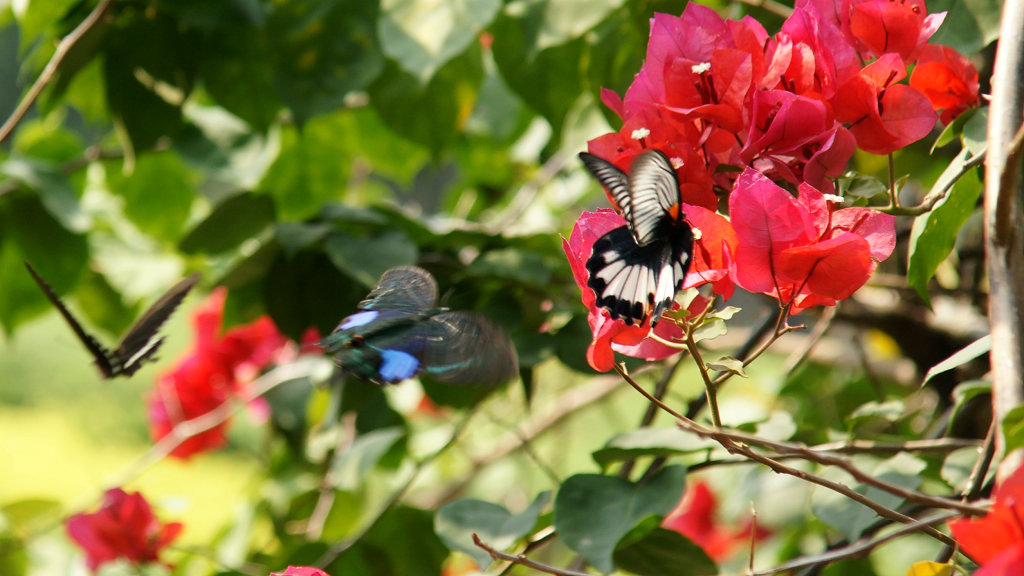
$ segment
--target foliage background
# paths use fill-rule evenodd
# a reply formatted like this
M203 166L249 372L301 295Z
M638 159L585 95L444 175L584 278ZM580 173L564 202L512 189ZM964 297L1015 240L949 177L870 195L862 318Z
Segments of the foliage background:
M228 325L269 313L282 332L296 339L308 325L328 333L390 266L419 263L438 276L446 306L482 311L503 325L519 349L523 380L484 400L454 447L426 465L404 500L345 561L351 571L374 565L409 574L405 552L386 537L418 541L416 573L437 573L448 551L433 534L433 510L452 497L475 496L518 512L573 474L600 472L590 454L641 423L647 403L615 377L594 375L584 361L590 331L559 242L581 210L605 205L604 195L574 161L587 140L610 130L614 119L598 102L602 86L622 94L643 61L649 17L657 11L679 14L685 2L608 0L316 1L116 0L67 54L30 112L0 151L0 388L3 461L16 472L0 480L7 551L3 573L22 574L44 550L56 574L76 562L56 522L88 505L148 445L142 396L151 381L188 347L188 313L175 316L161 363L128 380L103 384L21 264L27 259L112 343L148 301L187 272L204 271L203 287L228 286ZM345 409L360 409L355 421L324 422L331 396L324 388L276 403L301 402L299 425L275 429L236 417L229 450L187 462L165 461L129 481L187 527L176 562L183 574L232 569L254 574L320 558L326 548L370 525L418 463L440 448L476 402L475 390L427 388L441 415L419 412L420 388L412 384L383 391L346 385ZM916 248L903 243L866 296L845 306L809 361L801 361L808 337L794 334L727 388L722 398L725 423L811 444L845 438L902 440L942 435L944 419L974 394L952 389L984 372L984 366L946 373L919 391L923 372L986 332L979 228L973 202L965 200L953 258L937 253L930 311L903 277ZM751 502L774 535L757 554L765 567L860 534L864 519L841 516L842 503L813 500L804 484L750 466L707 466L728 523L742 524ZM57 0L4 4L0 26L0 117L8 117L64 38L98 6L92 1ZM307 542L292 526L309 515L323 468L307 453L288 451L286 439L303 438L319 424L333 434L400 429L402 437L355 477L333 484L337 499L322 536ZM929 11L951 11L935 40L976 58L986 92L999 2L931 2ZM907 205L924 194L958 151L950 145L931 152L926 141L897 155ZM937 544L915 537L863 559L834 563L828 573L903 574L909 562L936 554ZM957 488L963 464L941 454L891 463L899 479L942 492ZM741 345L774 304L738 296L743 311L710 346L727 354ZM864 154L855 159L857 189L866 197L884 188L885 159ZM686 362L671 378L669 402L682 407L702 395L696 372ZM762 8L724 2L711 4L733 18L750 13L774 32L783 18ZM958 435L982 438L988 425L983 414L956 419ZM573 555L557 541L541 553L553 563L568 563ZM676 461L697 465L706 454L676 450ZM967 177L963 198L977 197L981 181ZM640 376L650 385L671 363ZM671 420L659 415L652 425L671 428ZM900 223L906 241L910 218Z

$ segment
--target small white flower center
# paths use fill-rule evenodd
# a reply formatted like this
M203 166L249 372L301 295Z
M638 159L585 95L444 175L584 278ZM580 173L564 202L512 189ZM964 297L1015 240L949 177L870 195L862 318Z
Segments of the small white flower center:
M632 139L636 140L640 140L645 138L650 135L650 130L644 128L640 128L634 130L631 135Z
M711 62L705 62L691 66L691 70L692 72L699 75L709 71L711 68Z
M824 194L824 198L828 201L837 203L841 203L845 200L841 195L828 194Z
M683 159L676 157L672 157L670 160L671 165L677 170L683 167L684 163Z
M694 239L699 241L702 237L702 232L699 228L695 227L691 227L691 229Z

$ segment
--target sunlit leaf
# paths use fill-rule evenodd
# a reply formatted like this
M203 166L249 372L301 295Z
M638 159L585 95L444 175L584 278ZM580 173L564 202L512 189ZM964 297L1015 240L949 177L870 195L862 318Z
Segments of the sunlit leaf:
M594 460L603 468L614 462L628 460L646 456L663 457L706 450L718 445L714 442L700 437L676 427L669 428L643 428L618 435L612 438L600 449L592 453Z
M274 221L274 202L266 195L243 193L231 197L217 205L211 214L192 229L179 243L179 248L185 253L197 253L202 252L214 254L231 249L265 229Z
M973 342L937 364L931 367L926 374L921 384L922 387L927 384L930 379L937 375L959 367L990 351L991 347L991 335L986 335Z

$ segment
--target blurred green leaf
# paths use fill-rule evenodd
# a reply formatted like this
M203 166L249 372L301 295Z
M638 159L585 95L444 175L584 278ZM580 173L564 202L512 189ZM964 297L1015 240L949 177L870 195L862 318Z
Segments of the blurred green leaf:
M442 564L448 555L448 550L433 531L431 512L404 506L395 506L387 511L373 527L363 540L346 550L338 559L325 568L332 574L379 576L435 576L441 573Z
M932 377L947 371L952 370L967 363L984 354L987 354L991 349L991 335L987 334L930 368L922 381L921 386L925 386Z
M141 230L148 235L169 243L177 243L188 218L196 192L194 177L176 154L170 151L143 155L137 159L134 170L128 175L124 175L119 166L108 163L106 175L111 191L123 198L125 215Z
M944 44L953 47L963 54L972 56L993 41L998 38L1003 2L999 0L958 0L953 2L940 28L930 39L930 43ZM931 13L944 8L933 6L929 6Z
M650 515L665 515L675 508L685 491L686 479L686 468L682 466L668 466L643 484L633 484L621 478L590 474L577 474L566 480L559 489L554 505L554 526L559 536L566 545L601 572L610 572L614 569L613 552L619 540L639 522Z
M56 166L49 163L19 158L11 158L0 164L0 173L19 182L25 186L37 192L40 200L50 214L60 222L63 227L72 232L84 232L90 224L88 216L82 212L77 195L71 184Z
M699 545L677 532L657 527L633 541L628 535L614 553L615 568L641 576L699 576L719 573L716 564Z
M378 45L377 24L379 9L377 0L356 1L340 0L298 0L275 4L267 22L266 33L273 70L273 81L277 92L300 126L316 115L342 108L347 94L364 89L381 71L384 61Z
M334 485L339 488L354 490L362 485L367 475L393 446L407 434L406 429L399 427L393 427L374 430L359 436L343 451L338 453L331 467L333 475Z
M1005 441L1005 450L1008 453L1020 448L1024 448L1024 405L1013 407L1002 419L1001 426Z
M442 2L423 0L382 0L379 32L384 54L398 62L404 70L418 77L421 83L426 83L443 64L465 50L490 23L496 15L501 4L499 0L449 0Z
M108 282L104 276L91 270L87 269L86 273L76 288L75 295L79 310L90 325L100 327L109 334L115 337L119 336L127 330L137 317L137 307L126 306L121 296Z
M448 548L467 553L482 570L490 565L492 560L489 553L474 544L472 536L476 534L483 541L498 550L505 550L533 529L540 513L550 500L551 493L547 491L539 493L530 506L520 514L512 514L506 508L489 502L473 499L462 499L447 503L438 510L434 519L434 530Z
M943 199L939 201L931 211L915 218L909 243L909 254L907 276L908 283L926 303L930 302L927 286L939 265L952 251L958 232L976 208L977 201L982 189L976 168L969 171L956 181ZM947 186L955 175L960 172L969 153L965 148L950 164L933 187L933 192Z
M546 287L550 282L550 273L544 262L543 258L537 253L512 248L488 251L475 260L466 270L467 275L483 278L501 278L539 287Z
M603 468L607 468L611 463L648 456L665 457L706 450L718 445L712 441L700 438L689 432L674 428L643 428L618 435L610 439L604 447L591 454L595 461Z
M207 253L214 254L235 248L244 241L258 234L274 222L274 204L272 199L262 194L241 193L231 197L217 205L209 215L192 229L179 243L179 249L186 253Z
M325 251L338 270L368 287L375 287L382 272L395 266L416 264L418 253L417 246L403 233L397 230L366 238L360 238L341 233L332 234L325 242Z

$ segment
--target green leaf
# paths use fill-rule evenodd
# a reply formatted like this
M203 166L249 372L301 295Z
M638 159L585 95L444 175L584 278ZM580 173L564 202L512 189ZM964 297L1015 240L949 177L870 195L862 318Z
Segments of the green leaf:
M363 484L364 479L371 470L376 467L381 458L401 439L406 435L405 429L400 427L391 427L375 430L358 436L347 449L337 455L332 465L332 471L334 479L334 485L339 488L354 490Z
M744 362L729 356L724 356L707 362L706 364L707 368L713 370L721 372L728 372L742 377L746 377L746 374L744 370Z
M198 253L216 254L236 247L244 241L256 235L274 222L275 213L273 200L266 195L243 193L231 197L217 205L208 217L198 224L181 240L179 247L183 252L191 254Z
M547 287L550 283L550 272L545 265L543 257L535 252L512 248L487 251L478 258L466 269L466 273L471 276L490 279L497 278L511 280L538 287Z
M175 149L192 168L204 173L203 190L208 196L215 198L256 188L280 153L281 145L281 132L275 128L263 133L255 132L241 120L219 107L191 105L184 112L189 123L175 139Z
M377 35L378 1L372 0L354 2L343 0L297 0L275 3L268 19L266 33L273 70L273 82L278 94L300 125L315 116L343 107L347 95L365 88L382 70L384 59L379 49Z
M1005 443L1005 452L1008 453L1020 448L1024 448L1024 404L1013 408L1004 416L1001 425Z
M498 0L449 0L442 2L427 0L382 0L379 33L383 51L389 57L397 62L404 70L418 78L421 83L426 83L441 66L466 49L491 22L497 14L502 2Z
M1003 1L999 0L961 0L953 3L938 31L931 38L929 42L951 46L966 55L974 54L998 38Z
M504 550L533 530L540 512L550 500L551 494L548 490L540 493L529 507L520 514L513 515L505 508L496 504L474 499L461 499L446 504L438 510L434 520L434 530L444 543L451 549L463 552L470 556L482 570L491 564L491 558L488 553L474 544L471 536L475 533L483 541L495 549Z
M614 568L612 556L618 541L639 522L650 515L666 515L677 505L685 490L686 468L682 466L668 466L645 483L633 484L621 478L590 474L579 474L571 477L562 484L554 503L554 527L563 542L601 572L611 572Z
M992 386L991 382L982 380L971 380L958 384L951 393L954 409L950 417L948 425L949 431L956 421L961 410L967 406L968 401L982 394L990 394L992 390Z
M369 88L370 103L383 123L394 133L426 147L436 154L452 145L459 138L476 103L483 77L483 68L479 47L473 47L444 65L425 85L418 78L400 68L395 62L389 60L382 74Z
M175 242L179 239L190 213L193 199L196 193L194 178L185 165L175 153L169 151L144 155L138 158L131 175L124 175L119 165L107 163L107 182L112 192L123 198L125 215L144 233L163 241Z
M704 439L676 427L670 428L645 428L621 434L612 438L600 449L592 453L592 457L603 469L612 463L648 456L657 457L665 457L707 450L717 444L710 440Z
M402 506L395 506L387 511L363 539L345 551L336 561L325 567L327 573L350 576L436 576L442 573L442 564L450 553L433 531L433 512Z
M927 286L941 262L951 253L959 230L975 210L977 201L982 189L976 168L968 172L954 184L945 197L929 212L915 218L909 243L908 275L908 283L926 303L930 302ZM933 187L932 193L945 187L962 169L968 153L965 148L948 166Z
M84 232L90 225L90 219L81 209L76 193L67 177L54 165L44 162L18 158L11 158L0 164L0 173L37 192L40 200L49 213L60 222L63 227L72 232Z
M307 424L306 412L312 388L312 383L308 377L302 377L284 381L270 389L264 396L271 409L270 414L276 429L282 433L294 450L300 453L303 449Z
M987 353L991 350L991 334L986 334L932 367L928 370L921 384L921 387L925 386L931 378L937 375L959 367Z
M302 250L306 249L324 239L333 229L329 224L321 223L314 223L310 224L300 223L280 222L275 227L275 237L285 252L286 256L290 257Z
M728 333L728 326L721 318L708 318L704 321L700 327L693 331L693 338L695 342L700 342L706 340L710 340L724 335Z
M700 576L719 573L716 564L699 545L677 532L657 527L639 539L619 547L614 552L615 565L617 569L641 576Z
M325 242L325 251L337 269L367 287L374 287L382 273L391 267L416 264L418 256L418 247L401 231L390 231L379 235L366 238L360 238L341 233L332 234Z

